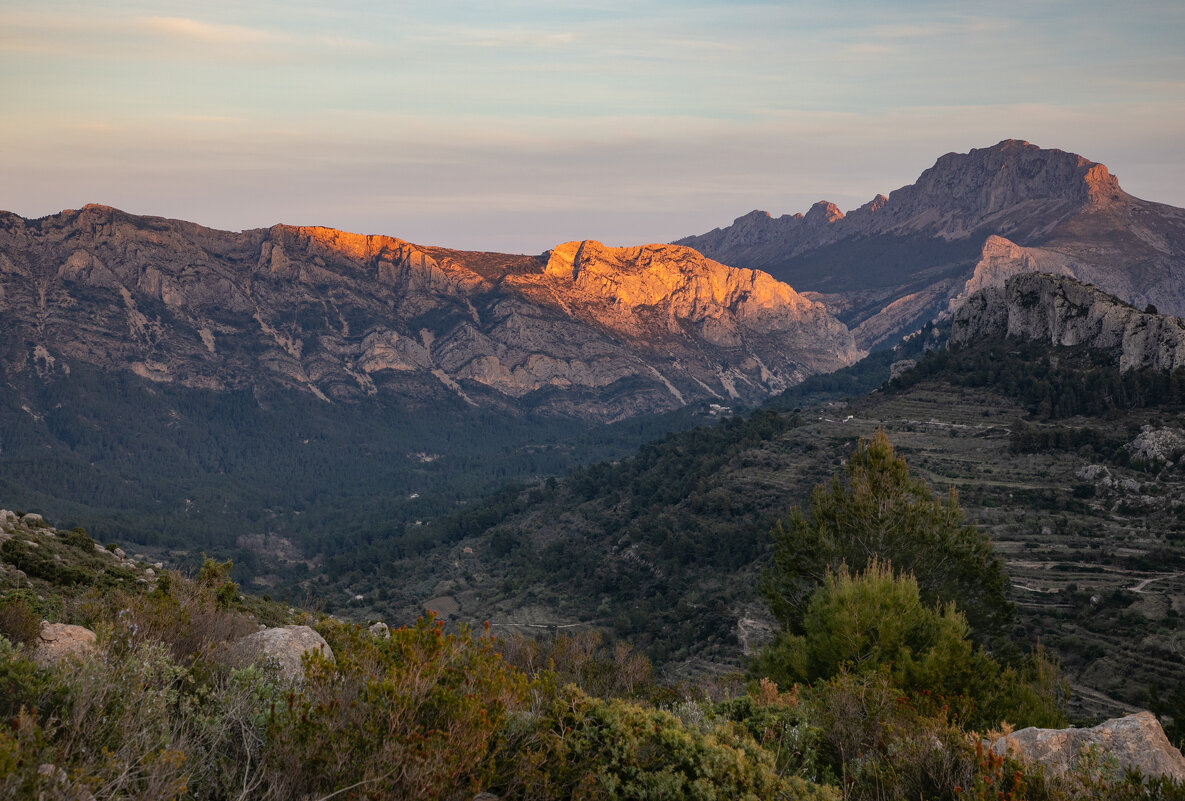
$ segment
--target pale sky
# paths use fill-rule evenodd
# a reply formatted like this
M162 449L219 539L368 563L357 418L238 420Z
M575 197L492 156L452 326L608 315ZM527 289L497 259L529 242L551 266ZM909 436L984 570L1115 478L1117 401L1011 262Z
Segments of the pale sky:
M912 181L941 155L1017 137L1107 163L1127 191L1146 199L1185 207L1185 3L1180 0L1002 0L998 2L747 2L573 1L293 2L0 0L0 208L33 218L92 202L234 230L284 223L324 225L456 248L538 253L567 240L595 238L612 245L664 241L722 226L756 207L778 214L804 211L823 198L848 210Z

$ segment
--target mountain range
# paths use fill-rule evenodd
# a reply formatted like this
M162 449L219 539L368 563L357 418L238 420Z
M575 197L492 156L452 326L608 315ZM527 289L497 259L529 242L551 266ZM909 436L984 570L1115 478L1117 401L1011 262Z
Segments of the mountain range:
M458 398L469 406L538 411L605 421L676 408L698 399L754 403L815 373L832 371L860 358L849 332L823 308L764 273L720 265L685 247L663 245L613 249L592 241L565 243L538 257L452 251L322 228L281 226L235 234L94 205L34 221L7 214L0 219L1 374L65 371L80 363L106 371L131 372L149 381L219 391L268 384L297 389L328 403L384 394L413 409Z
M1077 277L1142 308L1150 303L1166 314L1185 315L1185 210L1136 198L1124 191L1107 167L1072 153L1039 147L1020 140L1004 140L992 147L944 155L913 184L880 196L848 214L822 200L805 213L775 217L757 210L736 219L732 225L677 241L727 264L764 270L813 299L821 301L851 329L860 348L884 346L950 308L952 302L986 286L1002 286L1008 276L1029 270Z
M318 227L277 226L235 233L93 205L35 220L0 212L0 495L6 504L136 546L173 564L197 564L201 550L235 559L237 579L260 591L309 596L334 612L408 619L427 606L458 619L492 618L498 625L596 624L632 640L674 670L732 667L769 625L753 592L773 520L840 465L854 438L885 426L915 468L937 486L958 485L971 517L1002 544L1033 636L1047 637L1104 709L1135 701L1117 676L1164 684L1182 664L1171 621L1181 611L1180 569L1181 455L1172 446L1153 459L1146 444L1181 442L1179 369L1185 356L1185 300L1185 211L1130 197L1106 167L1076 155L1008 140L993 147L943 156L915 182L845 215L829 203L779 219L755 211L726 228L673 243L614 248L591 240L563 243L539 255L465 252ZM1128 613L1151 620L1141 662L1098 656ZM842 389L882 387L863 399L835 402ZM1059 635L1058 615L1073 606L1075 634ZM734 414L716 426L653 439Z

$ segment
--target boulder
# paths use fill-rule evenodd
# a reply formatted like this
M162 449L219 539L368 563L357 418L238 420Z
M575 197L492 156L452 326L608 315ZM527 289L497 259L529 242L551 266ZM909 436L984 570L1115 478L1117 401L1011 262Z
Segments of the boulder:
M386 623L380 621L371 625L368 630L373 637L381 639L386 639L390 637L390 630Z
M300 680L303 676L302 658L305 653L320 651L329 659L333 660L333 653L327 642L312 628L302 625L291 625L277 628L265 628L231 643L229 647L228 662L233 665L242 666L254 664L275 668L282 679L290 682Z
M96 649L96 636L94 632L81 626L58 623L49 623L43 621L37 642L31 654L32 661L41 668L48 668L68 658L83 658L93 655Z
M1030 727L997 739L991 745L993 752L1000 756L1009 751L1025 759L1043 766L1053 775L1061 775L1073 768L1084 749L1095 746L1104 757L1114 756L1121 771L1132 767L1147 776L1166 776L1176 780L1185 780L1185 756L1169 742L1158 720L1151 712L1144 712L1109 720L1092 728L1044 729Z

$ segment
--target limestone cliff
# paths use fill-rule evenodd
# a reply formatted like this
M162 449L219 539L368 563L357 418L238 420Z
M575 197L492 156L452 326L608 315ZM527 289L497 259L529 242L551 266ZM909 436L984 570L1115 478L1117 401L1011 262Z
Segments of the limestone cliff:
M277 381L330 402L383 393L424 404L446 392L473 405L534 409L606 420L667 409L701 398L759 400L816 372L838 369L860 357L849 332L823 309L767 275L711 262L690 249L667 246L615 249L592 243L570 243L542 257L463 252L415 245L392 237L358 235L326 228L282 226L231 234L175 220L133 216L107 207L91 206L33 221L0 212L0 374L67 372L73 362L133 372L149 380L220 391Z
M758 210L739 218L730 226L678 241L728 265L761 269L823 303L855 332L858 345L866 347L889 341L949 308L950 301L1021 271L1048 271L1080 277L1139 306L1153 302L1161 311L1185 315L1185 210L1141 200L1123 192L1115 176L1103 165L1077 155L1009 139L992 147L944 155L912 184L875 199L845 215L829 203L819 202L806 214L772 216Z
M993 336L1004 335L1045 341L1060 346L1081 346L1116 352L1121 370L1140 368L1171 370L1185 366L1185 322L1180 318L1140 311L1097 289L1068 277L1037 273L1024 273L1009 278L1003 287L991 286L972 294L955 311L952 322L950 340L955 345Z

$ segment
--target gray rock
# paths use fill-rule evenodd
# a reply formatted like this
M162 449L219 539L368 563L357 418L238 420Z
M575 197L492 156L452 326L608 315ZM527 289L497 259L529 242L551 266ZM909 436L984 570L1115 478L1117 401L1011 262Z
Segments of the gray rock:
M1084 345L1095 349L1115 352L1120 370L1145 368L1169 371L1185 365L1185 321L1178 318L1142 312L1093 287L1067 277L1038 273L1023 273L1008 279L1004 287L988 287L970 296L954 313L950 339L953 344L963 344L992 336L1005 335L1043 341L1062 346Z
M386 639L390 637L389 626L380 620L369 627L369 631L372 636L383 639Z
M894 379L914 368L917 364L916 360L912 359L907 359L894 362L890 365L890 379Z
M1185 434L1178 429L1164 428L1155 429L1151 426L1144 426L1140 434L1124 447L1132 458L1147 462L1170 462L1185 453Z
M275 668L282 679L290 682L300 680L303 676L302 656L306 653L321 651L328 659L333 660L333 653L327 642L312 628L300 624L276 628L266 628L230 643L227 662L238 667L253 664Z
M1110 478L1110 472L1107 467L1097 464L1088 464L1077 470L1075 476L1084 480L1091 481L1102 478Z
M43 668L47 668L57 664L68 658L87 658L95 653L96 636L94 632L81 626L58 623L50 623L43 621L38 640L31 655L34 663Z
M1010 751L1025 759L1043 766L1053 775L1061 775L1072 769L1086 748L1097 747L1104 757L1115 757L1120 771L1133 767L1147 776L1165 776L1178 780L1185 780L1185 756L1168 741L1158 720L1152 713L1148 711L1109 720L1093 728L1043 729L1030 727L999 738L990 746L998 756Z

